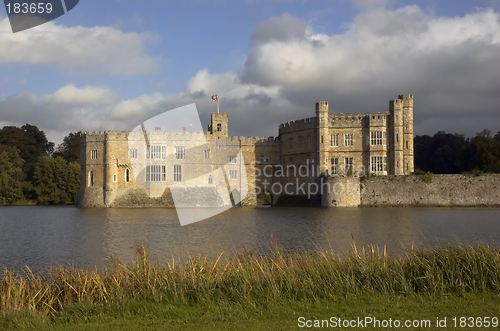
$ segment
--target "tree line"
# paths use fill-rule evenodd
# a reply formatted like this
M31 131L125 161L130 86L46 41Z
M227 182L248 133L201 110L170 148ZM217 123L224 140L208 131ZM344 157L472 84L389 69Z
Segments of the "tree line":
M53 142L49 142L44 132L35 126L27 124L21 127L7 126L0 129L0 205L25 204L75 204L80 182L79 176L80 168L79 133L69 133L56 149Z
M500 173L500 132L493 136L489 130L484 130L476 134L474 138L467 138L461 134L453 134L440 131L433 136L425 135L414 137L414 146L415 168L425 172L430 172L438 174L454 174L470 172L477 174L489 172L490 173Z

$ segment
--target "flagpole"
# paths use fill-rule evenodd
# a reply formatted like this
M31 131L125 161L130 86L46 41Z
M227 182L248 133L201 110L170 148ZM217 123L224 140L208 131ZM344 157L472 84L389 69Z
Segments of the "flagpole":
M217 94L217 114L219 114L219 94Z

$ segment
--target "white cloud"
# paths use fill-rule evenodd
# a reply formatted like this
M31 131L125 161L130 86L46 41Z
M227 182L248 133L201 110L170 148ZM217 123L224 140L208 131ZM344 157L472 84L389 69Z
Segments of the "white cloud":
M8 65L17 63L38 64L48 64L53 65L64 71L81 74L106 74L130 76L153 73L159 65L159 58L149 56L146 52L146 45L151 42L156 42L158 38L155 34L147 33L124 32L114 27L99 26L90 28L80 26L72 27L67 27L50 22L28 30L13 34L7 17L0 21L0 60L0 65Z
M50 95L41 95L27 91L10 97L0 103L0 111L3 120L21 124L28 122L62 137L70 131L85 130L129 130L142 121L167 110L196 102L204 126L208 123L210 114L217 106L209 100L212 94L219 93L221 110L230 115L230 133L236 135L277 135L277 127L281 122L314 116L314 102L320 100L330 101L330 111L334 113L388 111L388 101L401 93L415 94L415 134L422 134L444 130L472 135L486 128L496 131L500 130L500 99L497 94L500 83L500 31L499 14L491 10L478 11L461 17L447 18L428 15L416 6L407 6L396 10L376 9L363 11L353 21L345 33L336 35L317 34L301 20L286 14L257 25L253 35L257 44L249 54L244 68L239 72L213 74L203 68L186 83L186 87L177 94L152 93L121 101L115 92L108 88L89 86L79 88L69 85Z

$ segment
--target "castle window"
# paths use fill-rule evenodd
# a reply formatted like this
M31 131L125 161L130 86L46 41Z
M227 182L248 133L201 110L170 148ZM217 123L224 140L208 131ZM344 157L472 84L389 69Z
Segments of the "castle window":
M97 150L91 150L91 159L97 159Z
M130 171L131 170L127 169L125 171L125 182L129 182L130 180Z
M211 175L210 175L208 179L208 184L213 184L213 179Z
M299 149L303 149L304 147L304 138L303 136L299 136L298 138L299 142Z
M289 138L289 148L290 150L293 149L293 138Z
M370 133L370 139L371 145L386 145L386 132L384 131L373 131L371 132Z
M312 140L311 136L308 136L308 148L311 148L312 146Z
M349 133L351 134L344 134L344 145L347 146L353 146L353 133Z
M229 156L229 163L236 164L237 162L237 157L235 156Z
M166 170L164 165L150 165L146 166L146 181L151 182L162 182L166 181Z
M117 176L115 173L113 176L113 182L116 182L117 180Z
M336 134L330 134L330 143L331 147L338 147L338 136L340 135Z
M209 159L210 158L210 154L209 149L206 149L202 152L204 152L204 157L205 159Z
M136 159L138 158L137 149L130 149L129 151L130 159Z
M331 158L331 173L332 175L340 173L338 171L339 162L339 158Z
M397 132L396 137L396 142L399 142L399 135Z
M174 178L173 180L177 182L182 181L182 166L180 165L174 165Z
M353 157L348 157L344 159L345 171L347 173L352 173L353 171Z
M90 171L89 174L89 185L90 187L94 186L94 175L93 171Z
M229 173L229 179L233 179L231 180L237 179L237 170L230 170Z
M183 146L179 146L175 147L175 159L185 159L185 147Z
M376 172L387 171L386 157L380 156L372 156L371 159L371 170L372 172Z
M396 166L398 169L399 167L399 161L397 161Z
M410 142L406 141L406 149L410 148L409 147L409 143Z
M149 159L166 159L166 146L162 145L154 145L152 146L146 146L146 158Z
M218 123L220 124L217 124L217 131L220 131L218 132L222 131L222 124Z

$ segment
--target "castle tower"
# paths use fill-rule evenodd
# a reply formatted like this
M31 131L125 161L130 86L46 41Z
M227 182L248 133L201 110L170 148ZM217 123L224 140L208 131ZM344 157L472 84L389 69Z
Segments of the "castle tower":
M413 125L413 95L409 94L399 95L398 98L402 100L403 106L403 120L404 142L403 148L404 150L404 174L411 174L414 170L414 148Z
M219 136L228 137L228 118L226 113L212 113L211 116L211 122L208 126L208 130L212 135Z
M405 173L403 144L404 139L403 120L403 100L399 98L394 100L390 100L389 104L389 108L390 114L392 121L392 127L390 131L392 145L390 151L390 158L392 161L390 165L389 173L393 175L402 175Z
M327 145L329 129L329 106L327 101L319 101L315 103L316 119L317 123L316 126L317 130L316 145L317 156L316 157L317 166L320 174L328 170Z

